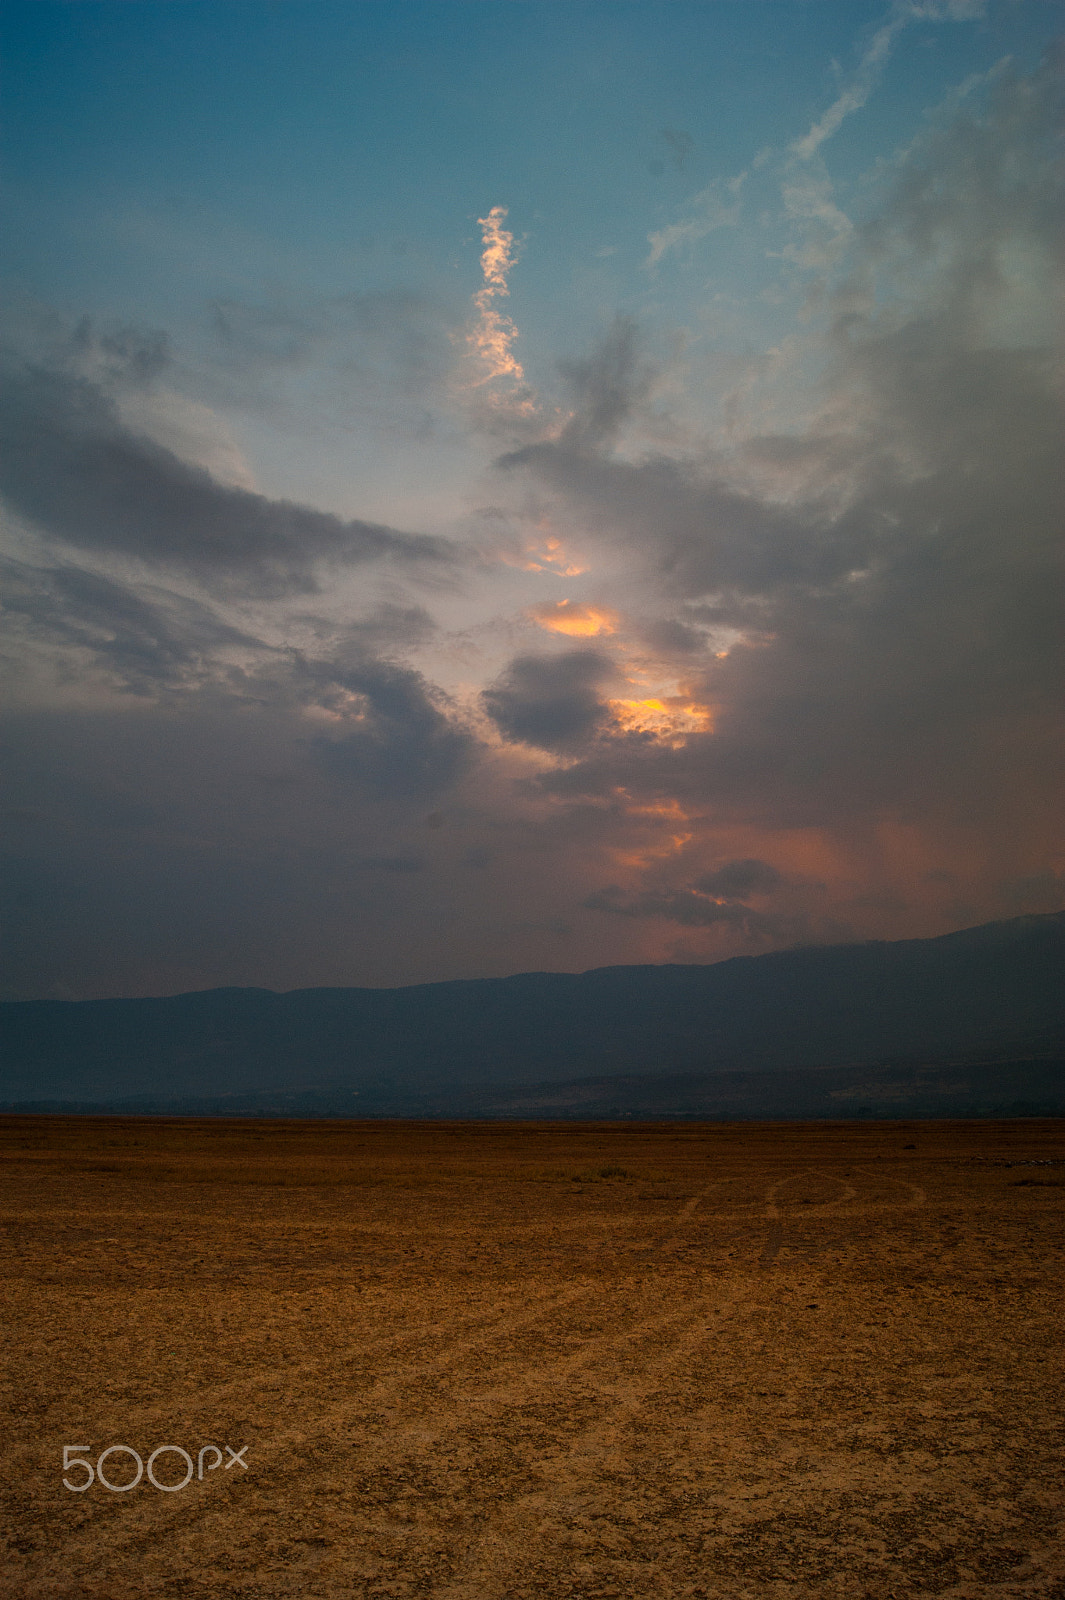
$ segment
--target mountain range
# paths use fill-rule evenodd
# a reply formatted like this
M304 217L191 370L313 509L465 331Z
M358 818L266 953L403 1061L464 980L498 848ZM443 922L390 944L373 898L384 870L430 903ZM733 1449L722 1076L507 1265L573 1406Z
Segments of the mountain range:
M255 988L226 988L162 998L10 1002L0 1005L0 1108L10 1111L131 1111L234 1115L514 1117L807 1117L1065 1114L1065 912L1001 921L931 939L805 947L711 964L607 967L578 974L536 973L385 989L317 988L281 993Z

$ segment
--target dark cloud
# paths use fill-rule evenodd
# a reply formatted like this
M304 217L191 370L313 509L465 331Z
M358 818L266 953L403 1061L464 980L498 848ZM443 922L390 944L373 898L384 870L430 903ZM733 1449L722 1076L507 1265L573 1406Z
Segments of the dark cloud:
M334 515L221 484L208 473L123 425L113 401L98 384L67 372L5 362L0 400L0 491L12 507L48 533L84 550L122 552L147 562L186 569L208 585L266 597L317 591L316 568L322 563L351 564L389 557L417 563L442 563L452 558L446 541Z
M727 862L696 880L694 886L698 892L727 901L746 901L751 895L770 893L780 887L783 881L781 873L769 863L754 858L746 858Z
M689 655L704 650L708 644L706 634L684 622L674 618L660 618L646 624L642 631L643 637L650 648L663 655Z
M336 637L332 653L341 656L350 645L358 654L392 654L426 644L438 630L432 615L421 606L383 602L342 630L334 630Z
M652 374L650 367L639 359L636 324L631 317L618 315L601 343L588 359L559 362L559 366L573 393L575 406L555 446L536 444L503 456L498 464L505 467L549 461L555 448L563 458L599 450L613 442L618 432L650 389Z
M560 369L571 385L578 403L562 435L563 449L595 449L613 439L646 389L650 377L637 361L636 326L631 318L619 316L599 348L590 360L561 362Z
M89 656L96 667L114 676L119 685L140 694L193 685L216 675L218 651L231 647L263 651L262 641L218 617L212 610L194 600L157 588L140 592L100 574L71 565L43 569L10 559L0 561L5 601L14 646L40 643Z
M797 584L822 585L849 569L858 552L838 548L831 538L821 506L788 507L716 479L707 463L659 455L641 461L621 460L610 453L624 424L640 411L651 387L652 371L638 360L636 327L631 318L619 318L589 360L562 366L575 392L576 406L561 433L501 456L495 465L507 472L524 469L568 500L586 525L615 544L624 542L641 563L649 563L668 596L698 599L712 592L767 595Z
M482 703L489 716L507 739L561 752L577 747L594 734L607 717L606 707L596 690L614 671L609 657L591 650L574 650L551 656L521 656L512 661L497 683L482 693Z
M758 912L736 903L720 903L691 888L652 889L632 894L615 885L586 897L583 903L587 908L627 918L658 918L690 928L702 928L726 924L752 939L779 939L789 934L795 936L801 924L781 916Z
M719 596L716 621L731 621L743 615L751 597L767 598L795 588L821 588L870 558L878 529L856 526L846 546L833 536L833 527L822 505L788 506L714 479L707 463L657 456L640 462L612 459L589 446L576 427L573 435L533 445L500 458L498 465L507 470L525 468L568 500L580 518L594 532L614 544L623 543L639 562L647 566L666 596L697 601L712 593Z
M315 747L320 765L334 778L354 784L378 799L424 798L455 784L471 767L477 748L475 739L447 715L442 695L431 687L417 671L391 663L369 660L337 670L331 666L315 665L313 675L323 680L322 702L337 705L339 692L349 730L318 738ZM351 695L357 698L353 708L345 703Z
M316 664L321 683L275 662L276 684L248 683L244 694L197 693L115 707L35 710L3 718L5 824L0 832L0 932L8 943L0 966L7 998L174 993L232 983L288 988L320 984L395 984L646 959L646 933L655 923L579 911L603 817L589 806L586 826L575 828L568 810L560 829L541 828L492 762L465 767L447 750L446 727L426 713L417 684L400 686L389 703L374 683L378 710L346 704L350 732L372 729L377 739L349 742L341 721L331 724L332 760L317 737L322 721L306 714L332 697L325 663ZM424 787L426 760L417 756L418 726L439 778L464 769L456 781L430 803L407 784ZM382 748L392 736L403 759Z

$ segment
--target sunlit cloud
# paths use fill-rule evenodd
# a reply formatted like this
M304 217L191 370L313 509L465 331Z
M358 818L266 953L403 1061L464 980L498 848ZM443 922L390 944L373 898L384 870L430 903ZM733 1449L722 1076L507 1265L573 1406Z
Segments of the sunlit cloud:
M612 723L618 731L651 735L658 740L681 746L690 735L713 732L714 708L681 695L664 695L641 698L619 698L608 702Z
M573 603L567 599L554 602L544 602L529 608L528 615L547 631L574 637L591 637L601 634L610 634L617 631L619 620L616 614L608 609L587 604Z
M512 348L518 337L518 331L512 319L498 308L497 301L509 296L508 275L515 263L513 234L503 226L508 214L507 207L495 206L478 222L482 232L483 248L481 256L483 286L473 298L478 318L468 334L469 353L480 363L480 374L472 381L478 387L498 378L509 378L516 384L525 384L524 371Z
M576 559L567 553L558 537L550 535L540 541L528 544L519 555L503 553L500 558L505 565L515 567L522 571L550 573L558 577L573 577L583 575L589 568L576 563Z

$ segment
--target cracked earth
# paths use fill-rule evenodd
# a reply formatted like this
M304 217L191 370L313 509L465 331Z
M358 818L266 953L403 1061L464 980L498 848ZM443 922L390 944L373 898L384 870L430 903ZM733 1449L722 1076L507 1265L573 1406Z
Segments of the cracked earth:
M7 1546L0 1594L36 1600L419 1597L465 1600L613 1597L765 1600L998 1600L1065 1596L1061 1314L1065 1256L1065 1123L1043 1122L670 1125L299 1123L0 1118L7 1387L2 1469Z

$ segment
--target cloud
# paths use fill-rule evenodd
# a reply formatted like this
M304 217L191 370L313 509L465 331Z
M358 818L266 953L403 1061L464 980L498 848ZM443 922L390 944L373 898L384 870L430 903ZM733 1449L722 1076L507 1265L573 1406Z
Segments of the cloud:
M800 226L800 236L785 246L780 256L802 269L822 272L833 267L845 252L853 232L853 221L836 202L833 183L821 157L822 147L834 136L846 118L864 107L886 67L898 36L908 27L917 22L967 21L976 19L986 10L982 0L948 0L944 5L931 0L896 0L883 24L875 32L851 78L837 98L803 136L789 146L781 192L787 219Z
M318 737L315 747L320 765L334 778L354 784L377 799L425 799L453 785L472 766L477 742L447 714L445 697L413 669L370 659L339 669L324 665L310 669L325 691L318 701L335 712L337 731Z
M594 450L613 440L635 404L648 390L651 374L638 360L636 326L632 319L618 315L591 360L561 362L560 369L575 393L576 407L561 436L562 449Z
M513 236L503 225L508 214L506 207L496 205L485 217L477 220L482 230L483 248L481 258L483 285L473 298L479 317L468 335L469 349L482 370L474 382L478 385L500 378L508 378L519 384L525 384L525 374L511 347L519 336L512 320L498 309L496 301L509 296L508 275L514 264Z
M742 596L769 595L795 583L821 584L855 565L855 552L842 550L826 535L824 513L819 506L785 506L716 478L702 461L655 456L642 461L613 460L593 448L605 440L591 432L583 440L576 428L566 437L534 444L500 458L499 465L506 470L525 469L565 497L589 529L632 553L674 599L722 595L715 618L720 626L737 619L749 622Z
M556 656L522 656L513 660L496 684L482 693L482 703L489 716L507 740L530 744L545 750L566 751L587 741L608 718L608 709L596 690L613 673L613 665L607 656L588 650L572 650Z
M642 631L648 648L660 657L688 656L707 649L707 637L705 633L685 622L671 617L661 617L646 623Z
M782 885L783 879L778 870L768 863L757 859L747 858L727 862L696 880L693 888L700 893L725 901L745 901L753 895L771 893Z
M72 365L81 369L84 375L105 377L113 383L119 382L143 389L150 385L172 362L170 343L165 331L118 324L99 330L91 317L83 316L73 331L65 354Z
M119 687L143 694L190 686L218 676L217 657L226 650L263 652L262 641L221 619L207 607L189 598L154 587L146 594L104 576L73 565L43 568L12 560L2 560L4 608L14 628L11 645L24 657L11 668L23 672L29 667L24 653L28 647L41 644L90 659L95 667L113 676Z
M1003 74L915 144L894 174L879 214L852 232L821 330L810 335L805 420L790 433L751 435L722 451L623 458L610 452L611 427L579 429L504 457L501 465L550 488L571 525L640 563L643 580L684 627L696 620L729 640L687 676L693 702L715 707L713 733L692 729L681 741L596 739L536 782L559 802L673 799L725 826L781 837L816 829L841 875L920 882L964 836L970 865L948 862L969 884L982 873L988 915L997 914L990 883L1023 878L1052 844L1062 775L1057 735L1061 673L1061 404L1046 307L1060 278L1060 187L1055 165L1056 65L1049 59L1034 75ZM626 915L665 915L661 888L646 902L629 887ZM690 886L673 906L686 916L716 918ZM615 384L611 426L633 406L631 380Z
M426 849L425 795L457 770L440 725L421 719L416 690L404 706L388 705L376 685L379 742L337 751L335 769L309 732L313 724L280 694L183 697L162 707L142 702L73 712L55 708L4 715L6 802L2 871L5 992L13 996L180 992L230 982L289 988L306 984L410 981L411 970L429 976L440 957L440 926L455 916L448 886L431 869L439 851ZM398 863L425 856L426 871L406 870ZM401 759L389 758L388 735L394 734Z
M650 232L647 237L651 248L645 266L651 270L669 253L700 241L719 228L737 226L741 210L739 191L746 176L745 172L730 181L716 180L689 201L690 215L662 229Z
M384 654L389 656L425 645L438 631L436 622L423 606L386 602L380 603L362 617L340 627L331 621L323 625L311 616L305 620L321 627L334 655L342 658L349 643L360 658L366 654Z
M984 0L947 0L946 5L920 0L896 0L886 19L875 32L849 81L837 97L803 136L792 143L791 152L799 160L808 161L818 153L822 145L836 133L844 120L866 104L888 61L896 39L905 28L916 22L969 21L982 17L986 7Z
M584 360L569 360L572 412L534 425L498 464L484 545L514 564L480 567L481 593L449 600L449 629L482 603L493 619L464 654L405 590L404 577L448 566L450 546L268 500L190 465L187 449L139 437L136 408L174 372L165 339L87 327L74 354L40 342L37 365L12 363L3 462L11 504L45 531L6 573L12 671L24 710L7 713L6 889L20 920L12 992L144 993L234 983L382 983L620 961L700 960L811 937L907 937L1022 909L1050 908L1060 891L1061 423L1050 308L1060 277L1055 68L1029 75L1006 68L935 119L876 179L883 201L841 237L821 302L772 371L773 392L756 424L704 442L643 429L653 382L634 321L620 318ZM230 367L273 377L320 359L321 323L303 353L300 330L234 311ZM330 565L379 558L389 566L308 601ZM832 197L797 159L787 175L808 211ZM539 599L587 568L597 601ZM532 619L560 637L515 655ZM431 680L477 673L449 698ZM190 576L210 590L210 604L179 593Z
M792 144L791 151L799 160L809 161L839 128L845 118L865 105L889 58L896 36L914 19L917 8L908 4L894 5L887 21L878 28L847 85L802 138Z
M122 424L115 401L96 383L69 373L9 360L0 374L0 492L15 510L52 536L83 550L120 552L148 563L184 569L209 585L268 598L317 591L319 564L347 565L386 558L421 564L448 563L453 553L445 541L358 520L347 521L328 513L221 484L205 470Z
M824 174L801 170L782 185L782 195L788 219L807 225L806 234L801 243L788 243L782 252L782 257L804 268L819 269L829 267L838 260L853 231L852 221L834 201L832 181Z
M541 442L503 455L496 464L504 468L523 465L536 459L546 460L553 452L565 458L597 452L613 444L626 421L650 390L653 375L650 366L639 359L636 324L630 316L618 315L589 359L559 362L559 369L569 385L575 402L564 425L548 443Z
M609 634L616 632L619 622L617 614L607 608L587 604L573 603L567 599L553 602L543 602L529 608L528 615L547 631L574 637L592 637L602 633Z
M864 107L883 74L899 34L916 22L973 21L984 14L984 0L947 0L943 5L930 0L896 0L868 43L853 73L838 95L808 130L788 146L788 177L781 190L788 217L817 225L828 237L785 249L784 256L804 267L825 267L836 259L853 225L834 200L828 174L794 170L815 161L846 119ZM741 213L740 194L751 169L746 169L728 180L716 179L688 202L686 216L646 236L651 248L644 267L654 269L668 255L702 241L718 228L737 226ZM674 158L679 168L688 149L673 141L688 137L662 133L674 148ZM764 150L753 158L754 169L765 165L770 153Z
M794 934L799 926L794 920L752 910L739 903L720 903L692 888L644 890L633 896L615 885L587 896L583 903L589 909L635 919L654 918L676 923L688 928L706 928L722 924L737 930L749 939L778 939L786 933Z
M256 492L258 487L248 461L226 420L213 408L161 385L147 393L139 389L116 396L120 421L133 433L150 438L188 464L203 468L220 484Z

